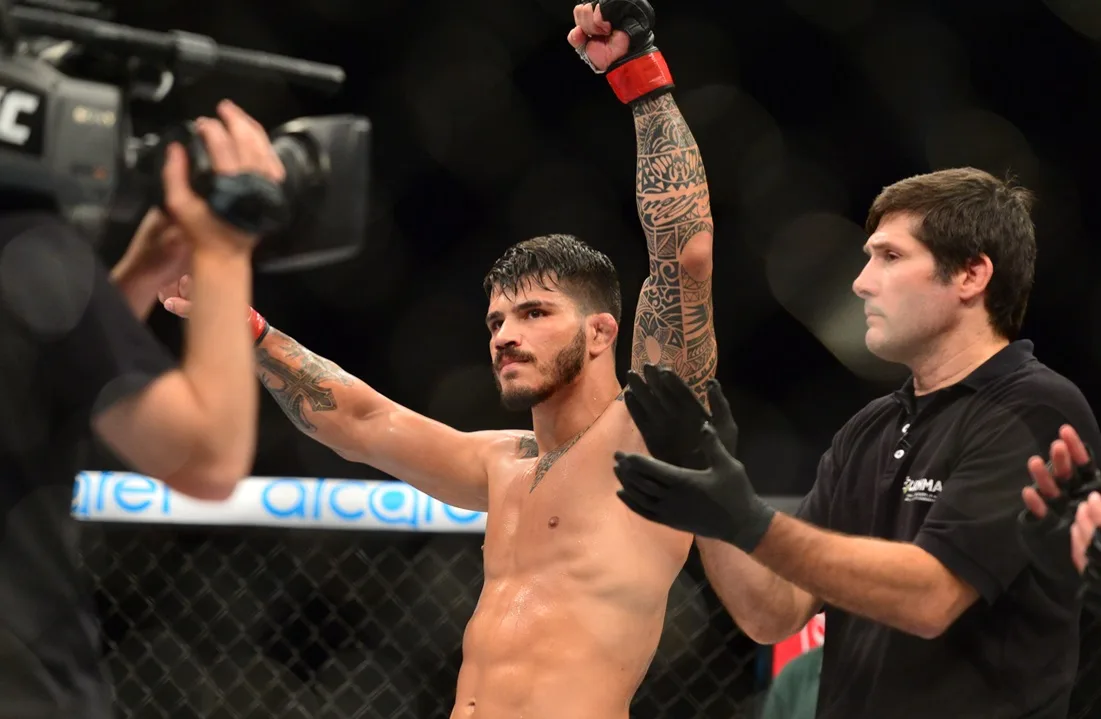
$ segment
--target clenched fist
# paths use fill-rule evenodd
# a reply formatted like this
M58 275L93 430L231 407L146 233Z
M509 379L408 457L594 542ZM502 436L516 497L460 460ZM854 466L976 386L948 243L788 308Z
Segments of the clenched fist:
M599 74L603 74L621 102L628 105L672 91L674 87L673 78L661 53L656 46L654 36L655 12L649 0L599 0L574 6L574 27L568 35L568 41L590 68Z
M625 31L612 29L612 24L602 16L600 6L587 2L575 6L573 12L575 27L568 33L568 42L597 72L605 72L612 64L626 56L631 40Z

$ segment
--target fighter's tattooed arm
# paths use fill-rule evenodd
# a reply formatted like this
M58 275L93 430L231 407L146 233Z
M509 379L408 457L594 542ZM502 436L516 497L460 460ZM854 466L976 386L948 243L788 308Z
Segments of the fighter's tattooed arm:
M712 250L713 228L708 186L699 147L671 95L637 101L633 107L637 145L636 202L650 257L650 274L643 286L636 311L631 366L638 372L645 363L664 365L674 369L702 399L707 381L715 375L717 352L712 315Z
M324 357L318 355L273 327L256 350L260 380L296 428L346 459L368 465L453 506L482 511L488 507L488 463L496 456L514 456L521 432L508 431L462 432L415 412L391 400Z
M316 413L338 410L338 401L332 389L333 385L351 387L355 380L334 363L308 350L288 336L272 328L261 347L257 349L260 381L294 425L307 434L317 432L317 426L311 420Z

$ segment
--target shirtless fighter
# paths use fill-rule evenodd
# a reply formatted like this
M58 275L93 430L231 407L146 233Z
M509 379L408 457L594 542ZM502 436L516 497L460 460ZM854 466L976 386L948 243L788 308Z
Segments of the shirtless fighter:
M534 431L459 432L397 404L252 314L261 381L300 430L347 458L380 469L449 504L488 512L484 549L484 587L466 631L453 717L549 719L623 719L658 646L669 591L689 552L692 536L651 523L629 511L615 495L620 486L613 472L614 451L642 452L646 449L622 401L614 359L622 305L616 272L607 257L570 236L555 235L519 242L498 259L485 280L490 355L503 403L513 410L531 409ZM569 42L596 71L605 72L619 100L632 108L637 139L637 204L650 256L651 273L642 289L635 314L632 363L637 372L648 362L673 368L702 395L718 361L711 317L712 223L707 184L697 145L671 95L672 79L652 36L653 9L642 0L607 0L575 7ZM186 297L175 291L165 306L186 317Z

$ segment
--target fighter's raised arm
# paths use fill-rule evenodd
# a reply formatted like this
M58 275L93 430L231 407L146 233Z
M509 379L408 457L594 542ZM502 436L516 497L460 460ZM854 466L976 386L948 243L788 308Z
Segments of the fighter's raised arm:
M288 335L270 326L254 309L249 318L257 341L256 352L259 379L297 429L351 461L363 463L387 473L448 504L467 509L483 511L488 507L488 463L491 455L519 454L524 433L503 431L462 432L411 410L383 395L326 358L311 351ZM190 308L188 278L184 276L177 285L161 293L167 310L186 318Z
M639 215L646 237L650 260L650 273L640 293L634 328L632 366L638 372L646 362L670 366L701 398L706 394L705 382L716 375L717 349L712 316L712 250L713 228L707 183L699 149L671 94L637 102L633 107L637 141L636 197Z
M671 94L673 79L653 40L653 10L644 0L604 0L598 4L586 3L575 7L575 26L569 40L597 71L605 71L619 99L633 109L637 144L636 201L649 252L650 272L640 294L636 312L632 350L632 369L639 372L646 363L668 366L676 371L702 400L706 394L706 382L715 375L717 352L712 316L712 259L713 227L708 186L699 148Z

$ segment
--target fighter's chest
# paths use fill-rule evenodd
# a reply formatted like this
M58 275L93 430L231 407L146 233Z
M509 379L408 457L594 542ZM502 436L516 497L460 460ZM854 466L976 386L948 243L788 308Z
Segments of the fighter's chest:
M563 451L550 453L519 465L491 496L487 522L485 547L487 567L494 558L512 561L539 561L541 556L563 558L571 549L591 544L587 540L614 529L625 509L616 496L618 484L612 471L614 450L603 442L587 442L583 439Z
M565 514L581 519L601 512L602 499L613 498L615 479L612 470L611 450L603 449L607 461L597 462L598 449L591 443L578 442L575 446L553 451L519 466L502 490L497 509L503 517L511 518L517 529L530 526L544 519L551 524L556 516L560 521Z

